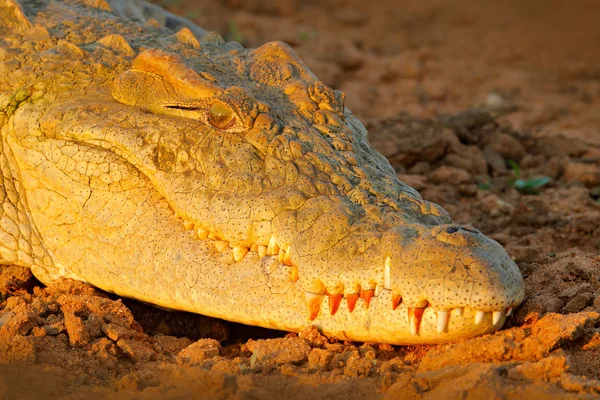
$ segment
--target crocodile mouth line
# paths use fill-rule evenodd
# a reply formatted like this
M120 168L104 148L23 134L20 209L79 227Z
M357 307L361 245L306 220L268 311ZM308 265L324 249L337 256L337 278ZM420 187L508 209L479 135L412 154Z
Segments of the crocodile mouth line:
M444 308L425 300L409 303L397 289L392 289L391 280L392 259L387 255L381 276L373 277L368 284L353 284L350 288L339 284L335 290L328 291L323 284L311 287L311 290L304 290L304 301L308 323L318 323L318 318L332 317L341 312L353 313L359 302L363 303L363 309L369 310L372 299L387 291L385 298L392 298L386 305L379 302L378 307L386 307L384 312L388 313L398 312L398 317L407 319L410 334L417 337L421 329L421 322L426 309L431 308L436 314L436 329L439 334L448 333L449 321L453 318L463 318L464 308L472 308L473 312L467 313L474 316L472 322L476 327L485 321L492 323L495 329L500 329L505 319L511 315L513 306L495 310L479 310L470 306ZM235 263L242 261L250 251L261 257L276 257L279 263L289 269L289 280L293 283L300 283L301 269L292 258L292 245L279 243L276 235L271 235L267 242L253 243L249 246L234 244L199 222L193 222L178 213L171 204L173 213L186 231L193 231L197 239L209 241L218 253L230 252L232 258ZM142 163L126 149L108 145L108 141L88 139L87 144L106 151L107 147L123 162L131 165L152 181L149 175L145 173ZM166 199L165 195L153 184L152 187ZM446 233L455 233L454 229ZM60 138L66 141L70 138ZM400 314L401 309L404 315Z
M391 301L389 305L389 312L395 312L403 303L402 295L392 290L390 282L391 266L391 259L388 255L385 260L383 284L374 283L368 287L362 287L358 284L352 293L345 292L343 288L336 293L330 293L325 288L319 293L305 290L304 299L308 321L313 322L321 315L326 315L328 310L330 316L334 316L338 312L343 299L345 299L348 313L352 313L356 307L358 300L364 302L364 306L368 311L372 298L380 296L381 291L390 291ZM240 261L250 252L256 253L260 257L277 257L280 264L290 269L289 280L296 284L300 278L297 265L291 260L291 244L284 248L279 246L276 236L272 235L267 244L253 243L250 247L233 245L208 229L202 227L177 215L186 230L194 231L197 235L198 239L211 241L217 251L221 253L230 251L233 259L236 263ZM443 309L435 307L427 300L422 300L415 306L406 306L406 316L411 335L418 337L425 310L432 307L436 315L436 330L438 334L448 333L450 318L462 318L465 308L472 308L467 306ZM488 311L474 309L474 325L478 327L490 314L492 324L496 330L501 328L507 318L512 315L513 306L498 310ZM323 305L325 295L328 299L327 306Z

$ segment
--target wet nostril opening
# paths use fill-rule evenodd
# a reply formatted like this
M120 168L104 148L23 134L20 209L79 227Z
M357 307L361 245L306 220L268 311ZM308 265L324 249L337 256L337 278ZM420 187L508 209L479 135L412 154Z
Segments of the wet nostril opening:
M448 234L452 234L460 230L460 228L458 227L453 227L455 226L451 227L450 227L446 229L446 231Z

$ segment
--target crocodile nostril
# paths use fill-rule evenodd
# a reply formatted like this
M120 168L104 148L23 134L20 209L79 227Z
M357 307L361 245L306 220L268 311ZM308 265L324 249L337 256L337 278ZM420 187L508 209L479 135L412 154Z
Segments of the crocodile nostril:
M447 227L446 231L448 234L452 234L460 230L462 228L453 226L448 228Z

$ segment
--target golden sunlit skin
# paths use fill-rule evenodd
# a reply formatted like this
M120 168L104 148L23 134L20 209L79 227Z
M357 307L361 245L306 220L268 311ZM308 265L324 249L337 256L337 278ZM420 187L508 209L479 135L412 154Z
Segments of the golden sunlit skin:
M389 162L369 145L365 128L344 105L344 95L321 83L286 44L273 42L251 50L210 33L198 40L188 27L173 34L151 23L143 25L113 17L115 1L36 2L0 0L0 108L1 144L0 264L28 266L44 284L65 277L81 280L105 290L160 306L281 330L298 331L313 323L328 335L342 339L401 344L448 342L499 330L512 309L523 301L524 285L519 269L500 245L473 228L456 225L442 208L423 199L416 191L398 180Z

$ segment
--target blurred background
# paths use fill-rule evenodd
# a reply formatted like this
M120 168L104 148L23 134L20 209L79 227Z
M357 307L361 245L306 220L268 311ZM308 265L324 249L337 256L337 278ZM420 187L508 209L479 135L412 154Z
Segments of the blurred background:
M322 81L347 93L346 105L362 120L392 117L403 111L421 117L430 117L444 113L454 113L473 106L502 102L517 106L519 110L503 118L516 128L535 133L542 130L544 135L562 135L579 138L596 145L600 144L600 0L528 0L518 1L428 0L420 1L398 0L365 1L353 0L155 0L170 11L187 17L205 29L217 31L228 40L235 40L248 47L256 47L272 39L289 43Z

